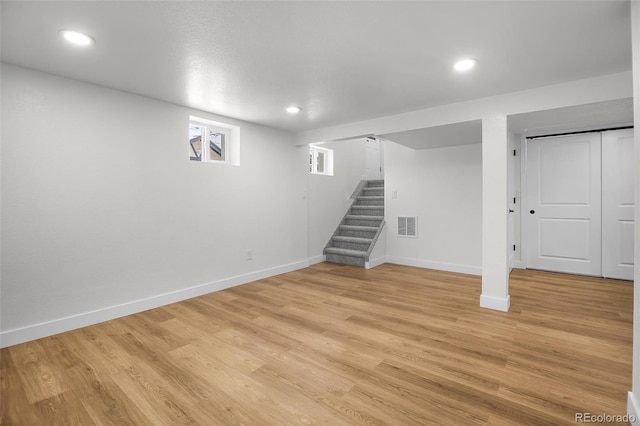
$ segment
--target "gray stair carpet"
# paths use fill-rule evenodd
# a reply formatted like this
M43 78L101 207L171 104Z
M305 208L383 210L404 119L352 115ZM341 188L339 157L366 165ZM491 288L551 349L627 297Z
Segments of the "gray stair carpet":
M384 225L384 180L362 181L359 185L360 190L354 197L354 201L324 249L324 253L328 262L338 263L365 267L373 248Z

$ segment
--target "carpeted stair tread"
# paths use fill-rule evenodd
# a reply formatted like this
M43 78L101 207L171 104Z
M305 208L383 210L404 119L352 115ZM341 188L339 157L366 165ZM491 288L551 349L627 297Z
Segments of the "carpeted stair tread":
M337 235L332 237L333 240L338 241L355 243L366 244L370 244L373 240L374 239L355 237L343 236L339 236Z
M358 231L367 231L376 232L378 229L378 227L365 226L353 225L339 225L339 229L349 230Z
M384 220L384 216L377 216L363 215L359 215L350 214L346 215L347 220L348 219L371 220Z
M358 196L357 199L368 200L383 200L384 198L384 196Z
M379 206L373 205L352 205L352 209L369 210L379 210L384 208L384 206L382 205L377 205Z
M363 188L361 194L365 196L384 196L384 188L380 187L377 188L375 187L371 188Z
M345 249L333 247L329 247L325 249L325 252L329 254L333 254L345 256L359 257L364 258L366 257L367 252L364 251Z

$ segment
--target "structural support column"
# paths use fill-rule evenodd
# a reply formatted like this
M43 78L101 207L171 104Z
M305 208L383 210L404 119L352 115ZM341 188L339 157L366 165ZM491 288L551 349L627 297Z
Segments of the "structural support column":
M508 261L508 141L507 119L505 115L497 115L483 118L482 123L482 198L483 202L482 206L482 294L480 298L480 306L505 312L509 310L510 300L508 289L509 266Z
M633 86L634 128L635 160L635 190L636 206L634 214L635 224L634 247L634 297L633 320L633 346L632 389L628 395L627 411L630 416L630 423L635 426L640 425L640 210L638 200L640 200L640 1L631 1L631 10L632 62Z

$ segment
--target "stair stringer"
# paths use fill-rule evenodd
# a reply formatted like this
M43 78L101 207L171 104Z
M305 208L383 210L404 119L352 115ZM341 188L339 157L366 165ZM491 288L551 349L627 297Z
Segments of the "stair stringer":
M366 253L365 262L369 262L370 256L384 227L386 222L385 220L382 220L381 224L379 225L378 230L376 233L370 246Z

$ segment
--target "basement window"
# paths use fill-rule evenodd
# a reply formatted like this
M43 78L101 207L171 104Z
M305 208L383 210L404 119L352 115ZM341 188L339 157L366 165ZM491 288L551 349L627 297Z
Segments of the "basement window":
M310 145L310 152L309 169L311 174L315 174L333 176L333 150L319 147L314 145Z
M189 122L189 157L190 161L217 163L224 163L228 164L239 165L239 127L232 126L196 117L191 116Z

